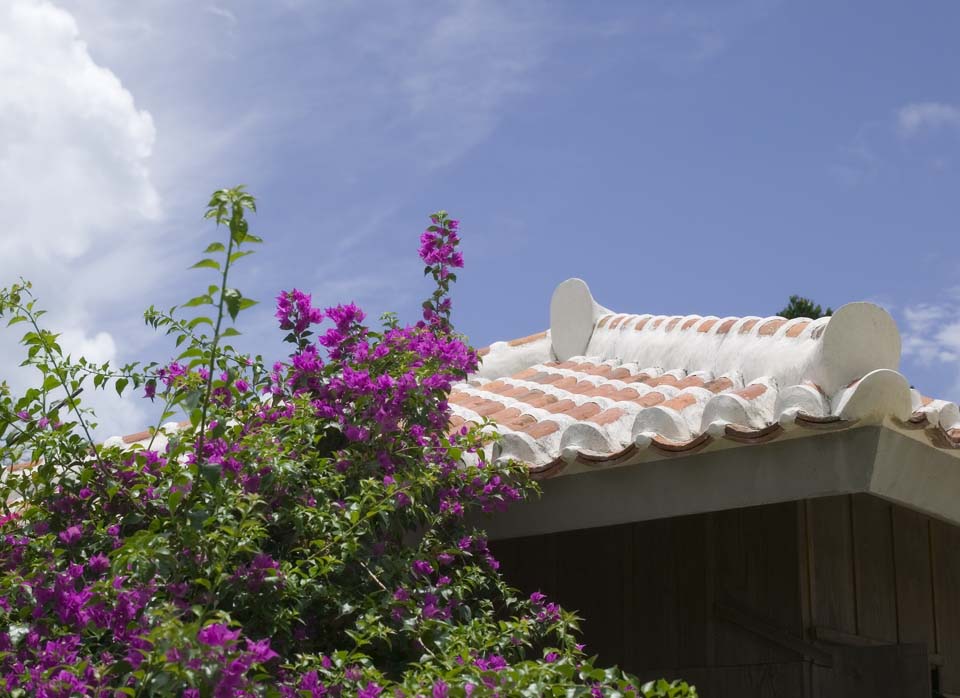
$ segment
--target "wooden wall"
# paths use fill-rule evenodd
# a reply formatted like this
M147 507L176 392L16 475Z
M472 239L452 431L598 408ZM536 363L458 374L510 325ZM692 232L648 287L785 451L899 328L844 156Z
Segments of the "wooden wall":
M960 696L960 530L869 496L858 494L495 542L494 547L508 579L527 593L540 589L584 617L583 629L590 653L599 653L601 662L619 665L643 677L681 677L697 684L702 696L827 697L838 693L838 671L869 660L890 666L890 651L900 652L911 676L900 690L930 696L929 688L917 688L919 680L930 681L924 657L918 679L916 653L930 654L938 664L940 690Z

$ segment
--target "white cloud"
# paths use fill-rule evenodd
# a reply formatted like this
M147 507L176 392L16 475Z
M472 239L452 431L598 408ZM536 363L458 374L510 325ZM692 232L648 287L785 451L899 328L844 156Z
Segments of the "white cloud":
M0 242L0 271L9 273L12 259L22 268L25 256L38 260L53 258L75 259L88 251L100 235L112 235L122 240L122 227L132 221L158 217L158 195L150 181L147 164L156 134L150 114L136 109L133 98L112 72L96 64L80 39L75 21L68 13L43 0L11 0L0 6L0 204L5 230Z
M900 108L897 113L897 122L900 134L905 137L915 136L925 130L939 129L945 127L960 128L960 107L937 102L925 102L921 103L911 103Z
M937 363L955 363L960 361L960 304L947 302L940 304L932 304L926 303L905 307L903 313L905 324L902 340L904 357L916 362L924 367Z
M88 335L81 330L73 329L61 333L59 343L64 352L75 357L84 357L88 360L97 363L113 361L117 358L117 349L115 341L110 333L101 331L92 336Z
M66 351L97 361L116 359L119 344L104 326L110 319L95 309L108 299L127 298L130 285L153 278L141 262L149 244L143 226L160 220L160 198L148 168L156 132L151 114L137 107L133 97L113 72L98 64L92 57L72 15L46 0L5 0L0 3L0 222L0 286L22 276L34 281L42 306L52 310L47 327L62 331L61 340ZM3 377L20 387L31 378L14 370L20 356L9 331L0 346ZM117 412L110 421L116 425L144 417L137 409L127 411L128 419Z

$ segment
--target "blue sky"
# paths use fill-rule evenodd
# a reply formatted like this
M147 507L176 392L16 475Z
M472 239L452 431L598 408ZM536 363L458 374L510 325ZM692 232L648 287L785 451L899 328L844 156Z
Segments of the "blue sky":
M773 315L793 292L836 307L852 300L873 300L891 309L905 339L903 371L923 392L960 400L960 256L956 252L960 174L960 53L955 46L960 6L953 1L828 3L761 0L694 2L395 2L44 0L0 0L0 212L9 224L0 241L0 275L32 277L71 347L103 358L166 357L170 349L143 329L140 313L149 303L172 304L208 283L201 273L184 271L214 233L199 218L208 193L244 181L261 201L254 227L269 243L238 270L238 286L264 303L244 320L248 347L278 355L269 301L281 287L310 290L319 304L356 300L374 314L391 308L412 319L426 291L415 249L427 212L444 207L462 220L467 264L455 296L458 325L478 346L544 329L550 292L559 281L580 275L603 305L629 313ZM105 429L138 430L147 408L129 402L103 406Z

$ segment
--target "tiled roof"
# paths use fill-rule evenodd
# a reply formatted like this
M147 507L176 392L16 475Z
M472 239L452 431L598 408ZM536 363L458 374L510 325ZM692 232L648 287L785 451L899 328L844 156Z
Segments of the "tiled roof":
M555 474L574 464L587 467L675 455L875 424L886 424L938 448L954 450L960 445L960 412L956 404L924 398L896 371L900 355L899 332L885 310L867 302L842 306L832 317L814 320L773 317L652 316L615 313L595 303L585 283L574 278L558 286L551 303L551 330L519 340L497 343L482 352L482 367L472 379L455 387L450 397L454 426L491 419L501 436L498 455L523 460L542 476Z

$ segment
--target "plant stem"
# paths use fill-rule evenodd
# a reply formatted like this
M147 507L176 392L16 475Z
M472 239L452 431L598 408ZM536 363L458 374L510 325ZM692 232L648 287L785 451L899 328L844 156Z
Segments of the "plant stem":
M224 266L222 273L220 292L218 301L216 322L210 348L210 358L204 396L201 405L201 417L199 425L199 432L198 445L196 451L198 465L203 453L207 415L211 394L221 327L223 318L228 275L234 240L233 231L231 227ZM233 204L231 223L237 218L239 204Z

